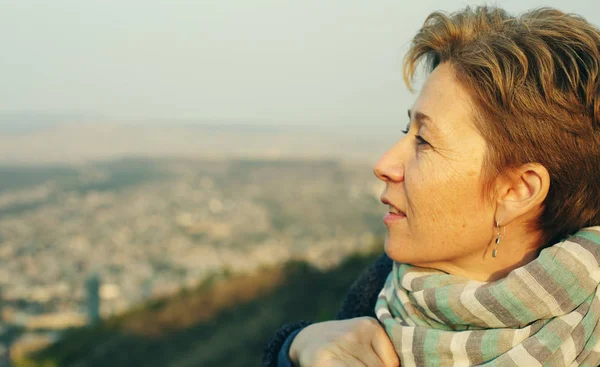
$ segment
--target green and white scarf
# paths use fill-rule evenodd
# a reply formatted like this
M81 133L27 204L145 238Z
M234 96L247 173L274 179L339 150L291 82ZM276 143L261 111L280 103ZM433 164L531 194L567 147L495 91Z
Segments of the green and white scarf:
M422 366L469 366L474 365L499 366L599 366L600 359L600 227L591 227L582 230L562 242L542 250L535 260L509 273L508 277L492 282L479 282L431 269L420 268L405 264L395 263L375 306L376 315L388 333L403 367Z

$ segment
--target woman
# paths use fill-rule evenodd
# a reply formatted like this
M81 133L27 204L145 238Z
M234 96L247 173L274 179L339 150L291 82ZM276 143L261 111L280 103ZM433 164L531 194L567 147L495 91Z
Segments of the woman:
M600 364L600 132L600 31L579 17L545 8L515 18L498 8L480 7L448 15L433 12L415 37L405 60L405 79L409 87L418 64L423 62L430 72L420 94L408 112L409 122L405 135L376 163L374 174L387 185L380 199L389 208L384 220L387 230L384 255L352 287L335 321L313 324L302 322L284 326L268 344L264 358L265 365L338 366L458 366L479 365L502 366L575 365L596 366Z

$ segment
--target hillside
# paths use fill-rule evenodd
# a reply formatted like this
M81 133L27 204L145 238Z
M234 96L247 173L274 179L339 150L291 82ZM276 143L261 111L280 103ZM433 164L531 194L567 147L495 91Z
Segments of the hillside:
M365 255L354 255L333 269L320 271L302 262L290 262L281 267L262 270L251 276L238 275L212 278L195 289L182 292L176 296L151 302L116 318L110 319L97 326L70 330L62 340L28 359L16 362L18 367L85 366L224 366L233 367L259 366L264 342L282 324L299 319L318 320L332 319L347 289L362 271L378 257L379 252Z

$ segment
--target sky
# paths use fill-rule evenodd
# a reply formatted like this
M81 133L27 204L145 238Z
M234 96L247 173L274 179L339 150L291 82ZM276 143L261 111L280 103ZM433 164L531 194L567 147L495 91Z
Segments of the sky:
M189 0L0 0L0 115L30 114L68 116L84 116L101 121L131 122L160 121L195 123L228 123L258 125L392 126L406 120L406 112L415 97L405 89L401 74L401 60L410 40L430 12L437 10L454 11L469 5L483 4L479 1L422 0L415 1L387 0ZM596 25L600 25L600 2L588 0L551 1L507 0L486 3L498 5L514 13L545 5L580 14Z

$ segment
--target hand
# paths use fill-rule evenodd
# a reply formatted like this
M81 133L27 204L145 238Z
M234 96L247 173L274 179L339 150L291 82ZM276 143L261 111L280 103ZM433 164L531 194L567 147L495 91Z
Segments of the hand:
M347 320L331 321L313 324L303 329L294 339L291 345L289 354L292 361L295 365L303 367L399 367L399 360L394 348L384 329L375 318L367 317L361 317Z

